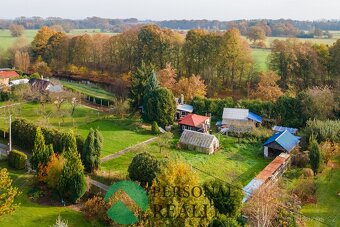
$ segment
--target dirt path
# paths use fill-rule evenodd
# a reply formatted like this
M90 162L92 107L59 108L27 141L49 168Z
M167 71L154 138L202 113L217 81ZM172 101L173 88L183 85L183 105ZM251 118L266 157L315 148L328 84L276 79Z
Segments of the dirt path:
M149 144L157 139L159 137L154 137L145 141L132 146L124 149L116 153L106 156L102 158L101 157L101 162L105 162L119 157L123 155L132 150L132 149L137 147L143 145Z
M103 190L104 191L108 191L109 188L110 187L102 183L92 179L90 179L90 184L91 184Z

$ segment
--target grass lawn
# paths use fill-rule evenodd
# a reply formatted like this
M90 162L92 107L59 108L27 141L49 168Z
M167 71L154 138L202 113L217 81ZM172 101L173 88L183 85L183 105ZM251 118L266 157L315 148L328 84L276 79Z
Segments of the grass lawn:
M252 58L253 56L255 70L260 72L263 71L267 71L268 69L268 63L267 61L269 54L272 52L268 49L264 49L252 48Z
M179 150L175 149L165 150L160 153L157 143L153 143L144 147L136 149L135 152L131 152L117 158L101 164L101 170L116 172L125 176L127 173L128 166L135 155L140 152L146 151L160 159L165 159L170 157L178 159L188 163L193 166L205 171L215 176L228 181L245 185L259 172L268 164L268 160L263 159L261 145L259 144L252 144L242 143L238 144L236 138L226 137L227 138L221 137L221 144L224 148L212 155L211 155L190 151ZM202 182L213 178L197 170L193 170L197 172Z
M28 103L24 103L24 104L16 106L13 109L12 119L19 118L24 118L32 122L45 126L51 126L63 129L74 128L78 127L82 125L95 120L103 115L103 114L97 111L86 106L81 105L77 106L73 116L71 116L71 105L68 103L63 104L60 113L57 113L56 108L53 104L47 104L45 107L45 111L42 111L42 107L40 104ZM0 109L0 129L8 130L8 112L4 109ZM61 117L61 115L64 115L64 122ZM47 119L46 116L50 116Z
M336 167L334 168L327 167L322 173L318 175L316 182L317 186L317 193L316 191L317 199L317 203L307 205L302 208L302 213L308 217L312 217L319 220L323 222L329 223L330 226L340 226L340 196L336 195L340 192L340 155L336 160ZM307 226L321 226L321 223L311 220L307 220Z
M111 118L109 119L104 119L95 121L78 127L77 132L85 138L87 135L90 128L97 129L101 132L104 138L104 146L102 152L102 157L106 156L110 154L115 153L123 149L136 144L144 141L153 137L150 132L150 128L141 126L140 121L133 119L121 119Z
M9 169L11 179L13 180L13 186L18 187L22 194L16 199L15 203L20 203L20 205L13 214L5 215L0 218L0 226L15 227L23 226L27 227L44 226L52 226L55 222L59 215L65 220L67 220L69 226L100 226L100 223L90 223L86 221L81 213L72 209L68 207L61 207L45 206L32 202L29 198L28 193L31 188L33 176L27 174L23 171L18 171ZM6 161L0 161L0 168L8 168Z
M65 87L83 94L86 95L101 99L112 100L110 101L114 100L114 96L113 94L102 89L94 85L90 86L86 84L77 83L73 82L64 81L60 81L63 85Z

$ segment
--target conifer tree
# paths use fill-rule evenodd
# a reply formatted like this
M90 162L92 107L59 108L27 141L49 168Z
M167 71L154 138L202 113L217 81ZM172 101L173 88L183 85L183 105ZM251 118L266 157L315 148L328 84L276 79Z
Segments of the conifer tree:
M85 167L86 171L91 172L94 170L98 169L100 161L101 150L102 148L103 142L103 138L101 134L98 130L94 130L91 128L88 135L87 139L85 141L84 147L82 153L82 160Z
M32 156L30 160L32 168L36 170L39 164L39 163L43 163L48 162L48 160L46 161L46 157L45 153L46 149L45 140L40 127L39 126L36 130L35 140L34 143L34 147L32 152Z
M316 139L313 138L311 141L310 146L310 153L309 157L310 159L310 163L315 175L316 175L319 170L321 162L321 156L319 147L317 142Z

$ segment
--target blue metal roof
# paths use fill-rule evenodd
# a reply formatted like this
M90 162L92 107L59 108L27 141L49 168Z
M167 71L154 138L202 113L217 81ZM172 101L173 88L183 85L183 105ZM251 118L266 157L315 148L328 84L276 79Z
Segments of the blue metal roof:
M282 126L276 126L276 125L271 129L274 131L282 132L283 131L288 130L290 133L295 134L296 134L298 129L294 128L290 128Z
M249 111L248 115L248 119L255 121L259 123L262 123L262 117L256 114Z
M177 106L177 110L183 111L187 112L192 113L194 108L193 107L193 106L186 104L180 104Z
M284 131L275 133L275 134L266 141L263 145L267 145L275 141L276 142L281 146L288 152L289 152L295 148L295 147L299 142L300 137L298 137L294 135L287 130Z
M222 126L222 121L217 121L216 124L216 126Z
M248 199L264 182L263 180L254 178L254 179L251 180L243 189L243 190L245 193L245 195L242 201L243 203L247 201Z

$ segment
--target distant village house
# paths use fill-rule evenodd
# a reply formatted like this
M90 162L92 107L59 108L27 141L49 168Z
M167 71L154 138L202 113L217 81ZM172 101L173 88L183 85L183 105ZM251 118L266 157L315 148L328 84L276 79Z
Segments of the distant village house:
M183 132L185 130L190 130L205 133L209 133L210 125L210 117L198 115L196 114L190 114L183 117L182 117L178 123L180 130L180 132Z
M19 75L16 71L9 69L0 69L0 86L9 86L10 80L11 79L19 77Z
M177 98L176 99L176 114L175 118L176 120L180 120L183 117L188 115L189 114L193 113L193 106L184 103L184 97L182 94L180 100Z

